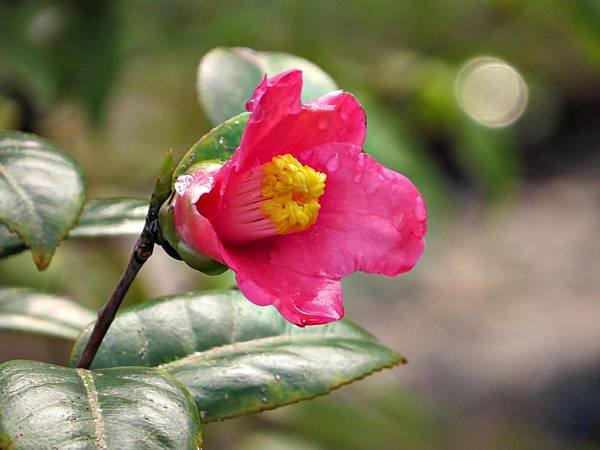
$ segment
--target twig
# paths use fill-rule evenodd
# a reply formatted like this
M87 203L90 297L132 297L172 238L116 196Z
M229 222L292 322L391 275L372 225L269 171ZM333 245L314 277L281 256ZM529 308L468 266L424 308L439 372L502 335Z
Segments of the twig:
M144 264L152 255L155 244L161 245L169 255L179 259L179 255L162 237L159 224L159 212L162 204L167 200L171 193L172 180L174 171L173 166L173 155L171 150L167 153L150 200L150 204L142 232L135 245L128 264L110 298L99 312L97 320L76 367L87 369L89 368L107 332L111 325L122 302L137 274Z
M133 251L128 264L110 298L99 312L97 321L82 353L78 362L77 367L87 369L89 368L108 330L111 325L122 302L137 274L145 262L149 259L152 254L155 243L160 242L157 238L158 226L158 213L160 206L152 202L149 208L144 227L141 235L134 246Z

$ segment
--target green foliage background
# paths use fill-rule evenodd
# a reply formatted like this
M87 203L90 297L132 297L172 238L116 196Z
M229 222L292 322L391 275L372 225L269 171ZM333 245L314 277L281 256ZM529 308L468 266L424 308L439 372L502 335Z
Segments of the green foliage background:
M422 279L437 276L432 260L454 227L466 228L475 235L484 223L509 215L533 185L555 179L597 180L600 134L600 4L595 0L395 0L213 1L161 0L0 1L0 127L35 132L65 147L84 167L90 196L148 196L165 150L173 148L178 158L210 128L194 96L198 60L216 46L246 46L265 51L285 51L315 62L365 105L369 119L368 150L382 162L412 178L425 195L430 215L429 249L415 273L393 280L369 280L359 275L346 284L349 316L378 333L377 319L393 308L400 313L418 300ZM250 449L310 449L595 448L598 433L563 434L564 429L533 419L545 403L522 396L527 412L517 412L496 399L486 413L490 420L471 437L468 426L485 408L476 402L456 406L427 383L407 383L401 368L328 397L275 412L208 427L205 448ZM38 274L27 254L0 262L0 284L31 287L67 295L95 308L105 300L126 261L130 240L62 243L48 271ZM492 54L517 67L529 86L530 102L525 116L511 128L485 129L463 115L454 97L453 84L457 71L469 58ZM126 299L131 305L162 294L233 285L231 273L212 278L201 276L158 254ZM37 338L25 341L5 332L0 350L0 359L26 357L66 363L65 343ZM407 354L417 365L428 355L390 340L387 344ZM371 286L381 283L380 298L369 298ZM581 259L589 264L597 255ZM463 414L466 425L456 423ZM460 300L449 296L448 305ZM560 212L548 220L560 220Z

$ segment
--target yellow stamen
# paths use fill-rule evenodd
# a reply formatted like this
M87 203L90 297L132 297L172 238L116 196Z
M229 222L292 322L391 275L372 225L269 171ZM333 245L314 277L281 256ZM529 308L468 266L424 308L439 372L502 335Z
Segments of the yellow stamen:
M311 167L303 165L290 154L284 154L273 158L271 162L263 165L263 173L261 194L266 200L261 204L260 209L263 215L271 220L278 234L286 234L305 230L315 223L320 207L318 199L323 195L325 186L326 174L318 172Z

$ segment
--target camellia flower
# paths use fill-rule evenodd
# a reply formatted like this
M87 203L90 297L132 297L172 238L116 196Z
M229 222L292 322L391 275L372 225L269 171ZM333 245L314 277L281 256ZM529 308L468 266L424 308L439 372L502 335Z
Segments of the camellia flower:
M343 314L341 278L356 271L394 276L410 270L423 252L426 227L426 211L421 195L407 178L379 164L362 150L366 131L366 116L361 106L351 94L336 91L306 104L301 103L302 71L292 70L261 81L247 105L250 116L239 146L230 160L223 164L207 164L176 179L172 208L174 227L180 239L192 250L222 263L235 271L239 288L248 299L259 305L274 305L287 320L300 326L327 323L341 318Z

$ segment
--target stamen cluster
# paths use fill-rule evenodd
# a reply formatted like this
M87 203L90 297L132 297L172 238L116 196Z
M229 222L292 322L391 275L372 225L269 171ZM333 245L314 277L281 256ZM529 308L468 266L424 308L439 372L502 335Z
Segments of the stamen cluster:
M266 199L260 206L261 212L272 221L278 234L285 234L303 231L315 223L320 207L319 199L324 193L326 174L319 172L308 166L303 165L290 154L284 154L273 158L271 162L263 166L263 174L261 194Z

